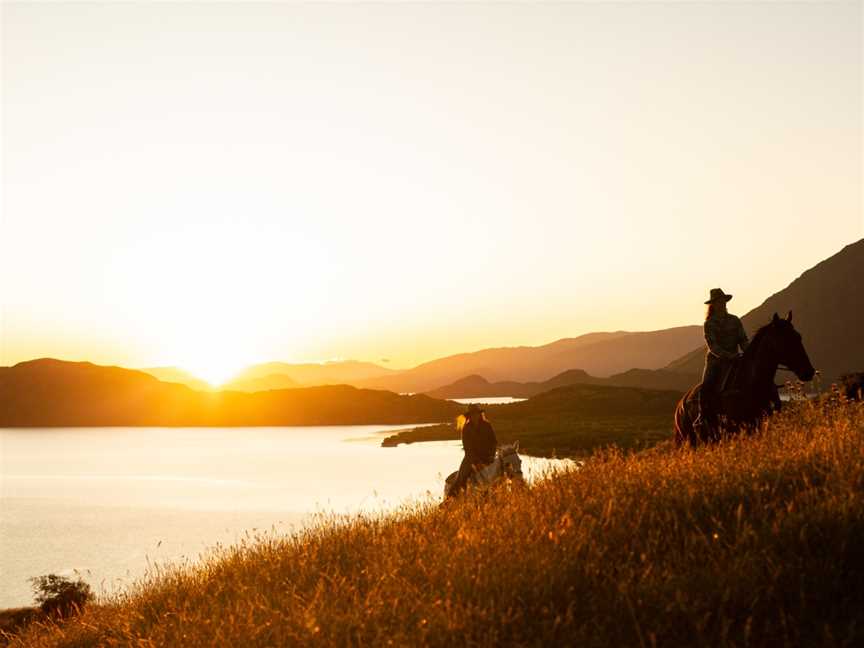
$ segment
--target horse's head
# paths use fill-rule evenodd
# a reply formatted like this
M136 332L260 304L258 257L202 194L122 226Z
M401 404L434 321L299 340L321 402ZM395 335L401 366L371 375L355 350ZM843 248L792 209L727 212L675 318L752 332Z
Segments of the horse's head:
M806 382L812 380L815 374L815 370L811 363L803 344L801 336L792 325L792 312L790 311L785 319L774 313L771 323L766 328L770 330L771 335L765 340L770 339L774 354L779 364L784 365L793 371L799 379Z
M517 440L515 443L501 446L498 450L502 470L505 475L511 478L522 479L521 460L518 454L519 444Z

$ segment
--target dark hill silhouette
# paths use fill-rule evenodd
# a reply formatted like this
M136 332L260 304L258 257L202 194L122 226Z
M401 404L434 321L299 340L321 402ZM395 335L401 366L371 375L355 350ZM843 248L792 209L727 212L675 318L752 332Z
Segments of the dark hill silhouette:
M631 369L625 372L611 376L606 384L617 386L636 387L649 389L675 391L679 393L685 391L694 384L694 376L682 373L669 371L665 369L650 370L646 369Z
M805 272L788 286L742 317L745 328L751 334L761 326L769 322L774 312L784 314L793 310L795 328L800 332L813 365L821 372L824 382L835 382L843 374L864 369L864 291L861 286L864 275L864 238L847 246L841 251ZM701 375L705 351L703 345L669 364L665 369L675 372ZM780 377L792 376L781 372Z
M663 367L685 350L698 344L702 335L701 326L686 326L650 332L635 332L593 333L574 338L564 339L538 347L512 347L488 349L441 358L394 375L359 381L356 385L405 392L424 392L438 388L470 375L479 375L490 381L510 381L529 382L544 381L576 366L594 376L606 377L637 367L656 369Z
M519 398L528 398L559 387L574 385L600 385L676 391L681 394L693 384L691 376L663 370L646 370L635 369L607 378L594 377L581 370L568 370L546 381L521 383L512 381L503 381L492 383L478 375L472 375L448 385L425 393L435 398L475 398L499 396L507 396Z
M577 415L581 417L589 417L667 415L677 402L680 396L679 392L672 391L598 385L575 384L554 389L538 394L525 401L502 405L494 405L486 406L492 421L504 420L511 421L540 416L546 416L551 413Z
M394 424L448 421L462 409L458 404L434 399L423 395L403 396L384 391L365 390L343 385L269 391L250 394L230 391L199 392L182 385L162 382L144 372L83 362L67 362L50 359L40 359L0 368L0 427L57 426L220 426Z

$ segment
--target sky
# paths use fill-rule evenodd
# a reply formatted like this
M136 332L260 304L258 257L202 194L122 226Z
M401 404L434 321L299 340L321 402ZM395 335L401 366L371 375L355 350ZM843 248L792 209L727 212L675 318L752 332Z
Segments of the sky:
M742 315L814 265L864 235L862 203L862 3L686 2L464 4L116 3L4 3L2 7L2 216L0 222L0 366L44 356L130 366L178 365L215 381L252 362L362 359L403 368L447 354L494 346L538 344L597 330L650 330L701 322L709 289L718 286L735 295L729 309Z

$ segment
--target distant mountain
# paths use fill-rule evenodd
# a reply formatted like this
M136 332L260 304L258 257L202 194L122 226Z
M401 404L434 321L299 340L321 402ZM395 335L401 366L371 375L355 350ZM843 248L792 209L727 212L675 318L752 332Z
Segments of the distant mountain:
M61 426L216 426L394 424L448 421L463 409L458 404L422 396L401 396L390 392L358 389L350 386L328 386L259 392L252 394L231 391L199 392L178 384L162 382L142 371L47 359L40 359L0 368L0 427Z
M215 388L205 381L198 378L190 373L176 367L153 367L151 368L144 368L139 370L156 378L161 381L182 384L198 391L209 391Z
M264 391L276 389L289 389L299 387L298 383L285 374L269 374L261 377L231 380L220 387L221 390L251 392Z
M649 332L623 332L593 333L574 338L568 338L538 347L505 347L455 355L428 362L400 373L353 383L360 386L404 392L426 392L471 375L479 375L490 381L538 382L547 380L577 366L592 376L608 377L637 367L645 369L660 369L684 352L699 344L702 337L701 326L686 326Z
M681 394L696 382L692 376L664 370L648 370L635 369L607 378L594 377L581 370L568 370L546 381L521 383L512 381L503 381L492 383L478 375L469 376L443 387L425 393L435 398L477 398L499 396L508 396L518 398L528 398L563 386L580 385L599 385L675 391Z
M812 363L821 372L824 383L835 382L844 373L864 370L864 290L861 285L864 280L864 238L847 246L836 254L808 270L784 289L768 298L759 306L741 317L746 329L750 335L761 326L769 322L774 312L784 315L791 310L795 327L801 334ZM705 344L667 365L666 369L673 372L701 374L705 351ZM794 376L783 373L779 377Z
M321 363L299 363L269 362L251 366L237 375L229 384L240 385L252 380L267 379L258 384L269 385L265 389L280 388L276 385L283 384L287 386L305 386L343 384L354 384L365 380L394 375L400 372L373 363L356 361L332 361Z

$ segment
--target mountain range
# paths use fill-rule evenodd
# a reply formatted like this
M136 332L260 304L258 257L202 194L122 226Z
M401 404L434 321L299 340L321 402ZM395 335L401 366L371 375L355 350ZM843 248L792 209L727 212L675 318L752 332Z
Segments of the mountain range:
M251 394L231 391L195 391L184 385L163 382L144 372L117 367L100 366L85 362L68 362L51 359L41 359L0 368L0 427L103 426L261 426L395 424L437 422L451 419L463 409L459 404L422 395L404 396L384 391L360 389L345 385L264 391Z
M659 369L700 343L702 336L701 326L686 326L649 332L632 332L624 331L591 333L573 338L566 338L538 347L526 346L494 348L440 358L406 370L393 370L368 362L345 361L301 364L271 362L251 366L224 385L220 389L250 392L330 384L346 384L369 389L382 389L399 393L422 393L442 387L470 375L480 375L491 381L541 382L577 367L592 375L587 381L600 385L599 378L614 377L608 384L678 389L681 378L677 376L665 380L661 377L630 373L630 381L621 374L633 371L633 367L641 367L639 371ZM142 369L160 379L186 384L194 389L213 389L182 370L162 367L157 369Z
M339 361L320 363L292 363L272 362L251 366L219 389L231 392L262 392L320 385L349 385L359 388L408 393L427 393L438 397L525 396L563 385L584 384L642 387L680 391L699 380L705 355L701 324L646 332L615 331L591 333L538 346L501 347L457 354L427 362L407 370L394 370L369 362ZM751 335L776 312L794 311L794 324L802 334L807 349L825 384L837 380L843 373L864 370L864 293L858 285L864 275L864 238L852 244L803 273L800 277L741 318ZM198 392L213 391L212 386L175 367L157 367L140 371L166 382L183 384Z
M479 375L490 381L543 381L571 369L580 369L594 376L606 377L635 368L658 369L698 345L702 337L701 326L684 326L657 331L593 333L573 338L568 338L537 347L522 346L489 349L450 356L422 364L414 368L397 374L360 381L359 386L405 392L425 392L451 383L468 375Z

